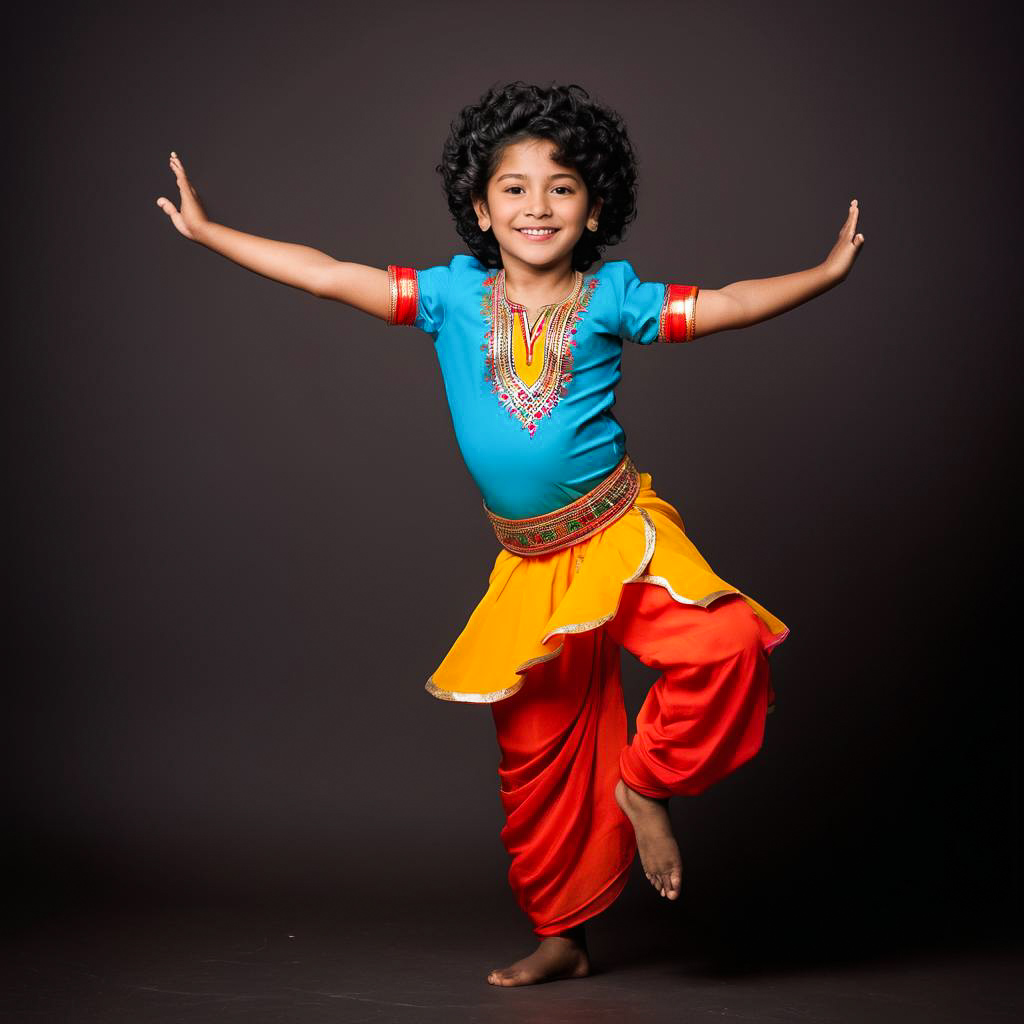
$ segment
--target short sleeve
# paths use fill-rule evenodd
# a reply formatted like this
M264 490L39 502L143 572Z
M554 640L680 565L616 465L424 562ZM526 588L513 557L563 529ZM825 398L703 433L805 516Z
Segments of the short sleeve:
M616 290L621 297L619 334L622 339L642 344L658 342L686 342L694 339L696 302L699 286L640 281L629 261L616 261L615 268Z
M389 326L408 325L416 326L435 338L443 326L451 273L451 266L438 266L422 270L389 265L387 269L388 273L390 302L387 322Z

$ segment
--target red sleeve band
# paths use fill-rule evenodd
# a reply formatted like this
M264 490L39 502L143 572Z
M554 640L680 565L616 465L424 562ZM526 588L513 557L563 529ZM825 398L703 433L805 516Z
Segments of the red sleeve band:
M387 269L389 281L390 303L387 323L391 326L398 325L413 325L416 319L418 310L418 285L416 271L411 268L388 265Z
M699 286L670 284L666 288L659 320L658 342L687 342L694 340L695 324L695 309Z

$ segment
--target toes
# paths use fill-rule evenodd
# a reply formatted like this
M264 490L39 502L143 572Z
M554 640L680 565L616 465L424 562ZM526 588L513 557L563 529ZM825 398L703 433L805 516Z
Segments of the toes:
M671 900L676 900L679 896L681 885L681 873L677 870L674 870L661 876L662 884L662 895Z
M679 872L675 871L670 873L653 875L649 876L651 883L661 896L668 899L673 900L679 897L681 886Z

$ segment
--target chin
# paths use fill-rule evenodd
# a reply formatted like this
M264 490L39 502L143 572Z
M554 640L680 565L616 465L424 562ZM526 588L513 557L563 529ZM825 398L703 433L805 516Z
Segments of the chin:
M562 246L548 248L539 246L533 248L528 242L525 246L521 244L512 248L511 253L524 262L539 265L545 265L557 262L572 254L572 248L566 249Z
M582 233L570 241L566 240L572 238L572 232L562 227L552 242L543 244L531 242L513 230L507 238L497 238L499 247L525 262L536 263L547 263L563 258L566 254L571 254Z

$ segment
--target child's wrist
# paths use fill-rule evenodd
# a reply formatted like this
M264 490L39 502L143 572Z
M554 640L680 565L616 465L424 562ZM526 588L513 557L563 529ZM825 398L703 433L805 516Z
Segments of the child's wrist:
M190 227L193 241L209 247L211 233L210 229L217 226L207 220L203 220L200 224Z
M828 288L840 283L844 280L845 274L841 272L839 268L825 260L815 268L821 275Z

